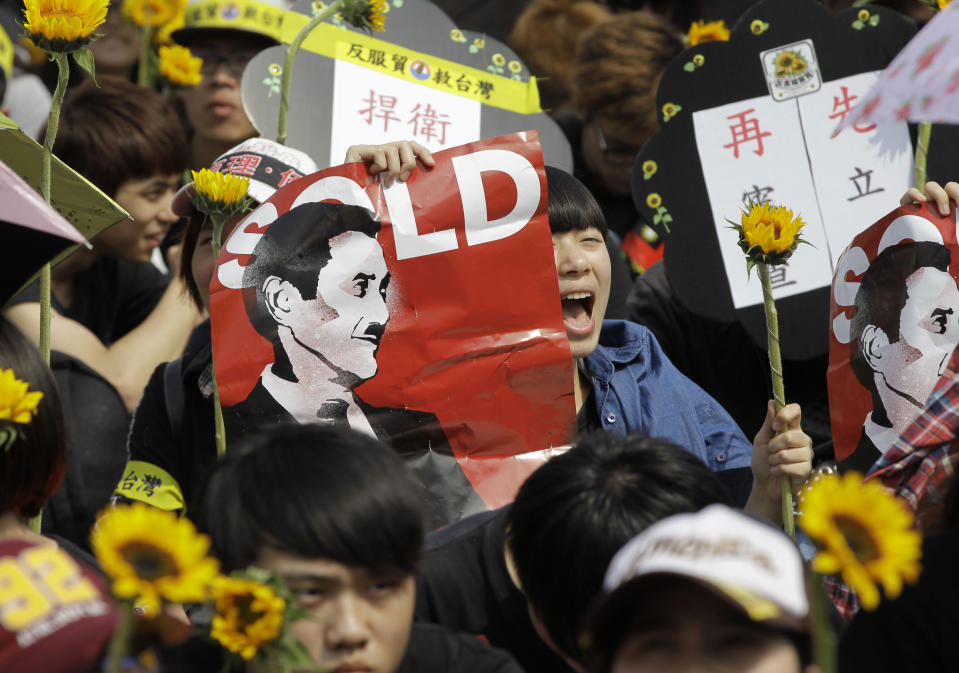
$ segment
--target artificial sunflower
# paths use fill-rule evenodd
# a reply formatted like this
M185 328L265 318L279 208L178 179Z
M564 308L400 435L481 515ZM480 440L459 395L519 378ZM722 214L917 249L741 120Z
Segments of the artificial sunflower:
M270 587L260 582L244 578L219 576L211 584L211 593L216 605L216 614L213 618L210 636L221 643L226 649L237 654L248 660L252 659L262 646L278 638L282 634L286 601L275 593Z
M186 0L123 0L121 7L121 12L138 26L142 27L149 11L149 25L154 28L168 24L175 21L185 13Z
M825 574L841 574L843 579L856 593L863 608L872 611L881 601L876 583L881 584L887 597L894 598L900 595L904 582L914 583L920 575L921 536L913 527L913 516L904 503L876 481L863 482L861 475L849 471L843 476L832 474L823 476L805 488L800 495L799 526L818 544L820 550L812 562L812 570Z
M473 45L478 49L484 49L485 47L485 39L483 38L475 38L473 41Z
M269 64L268 70L269 74L275 77L282 75L283 70L281 65L277 63Z
M668 102L663 105L661 110L662 112L664 122L667 122L673 117L681 110L680 106L672 102Z
M212 171L208 169L203 169L199 171L191 171L194 182L194 204L198 210L210 216L217 216L226 218L246 210L250 202L247 192L249 185L249 178L240 176Z
M730 38L730 30L725 26L725 22L722 20L707 22L700 20L691 24L688 33L688 39L690 47L709 41L728 41Z
M870 16L870 12L865 9L860 9L857 15L858 20L864 23L869 20Z
M651 178L658 170L658 166L656 162L652 160L647 160L642 163L641 169L645 179Z
M382 33L385 29L385 15L388 11L387 0L340 0L338 10L343 19L355 27L366 30L370 32L374 30Z
M692 62L698 67L702 66L705 62L705 57L701 54L695 54L692 59Z
M776 77L783 78L798 75L806 71L808 67L805 59L797 52L789 50L784 50L775 58Z
M118 598L129 599L136 598L148 614L156 614L161 604L161 599L176 603L204 601L208 593L208 585L218 573L219 565L215 558L207 556L210 542L208 537L197 532L194 526L189 520L141 503L108 508L100 513L91 537L92 548L103 569L112 579L112 591Z
M793 217L793 212L783 206L772 207L769 203L753 205L748 212L742 213L741 224L730 223L739 234L739 246L747 256L747 265L750 270L757 263L773 265L785 263L799 244L805 242L799 234L805 223L799 216Z
M658 209L662 204L662 200L661 196L657 193L650 193L646 199L646 203L649 208L654 209Z
M517 74L522 71L522 65L519 61L511 60L508 64L508 68L511 73Z
M40 48L50 52L65 53L75 51L96 37L93 31L105 21L109 0L24 0L25 34Z
M17 379L12 369L2 369L0 373L0 421L9 421L19 424L28 424L37 412L37 407L43 396L43 392L38 391L28 392L29 386L27 382Z
M193 56L188 48L180 45L172 45L159 47L159 71L173 85L179 87L192 87L198 85L202 80L201 70L203 62L201 58Z
M461 30L453 28L450 32L450 36L453 41L460 42L465 42L465 37Z
M492 63L500 68L506 64L506 60L504 56L499 53L495 53L491 58Z
M750 30L752 34L756 35L760 35L765 32L768 28L768 23L758 19L755 19L750 24Z

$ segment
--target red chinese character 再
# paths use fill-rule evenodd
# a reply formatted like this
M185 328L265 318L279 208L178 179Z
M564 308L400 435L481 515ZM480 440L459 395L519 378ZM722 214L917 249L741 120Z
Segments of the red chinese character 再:
M252 177L255 173L257 167L261 160L261 156L243 154L230 157L225 172L243 176Z
M730 130L732 134L732 142L723 146L724 148L728 148L732 147L736 158L739 158L739 145L751 141L755 141L756 145L754 152L757 156L762 156L764 151L763 141L763 137L770 136L771 132L760 132L758 120L754 118L746 119L747 115L754 112L753 107L743 112L728 116L727 119L739 119L738 123L730 126Z
M357 111L361 116L365 116L365 122L371 126L374 118L383 119L383 131L387 133L390 121L401 121L399 117L394 115L394 110L397 103L397 97L388 95L377 95L371 88L369 97L363 101L369 105L365 108Z
M412 117L407 123L413 125L413 136L419 135L425 137L428 143L431 139L436 138L437 142L442 145L445 144L446 136L446 127L451 123L442 119L448 117L448 114L440 114L427 103L421 112L421 104L417 103L415 107L411 110Z
M839 119L839 124L843 121L848 113L851 111L853 102L858 99L857 95L850 96L846 86L841 86L842 99L838 96L834 96L833 113L827 117L830 119ZM876 129L876 123L867 126L859 126L858 120L852 127L857 133L866 133Z

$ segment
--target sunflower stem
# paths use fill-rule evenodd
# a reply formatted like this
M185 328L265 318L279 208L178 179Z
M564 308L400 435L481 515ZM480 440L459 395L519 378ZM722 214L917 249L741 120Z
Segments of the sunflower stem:
M120 601L120 613L118 623L108 646L104 671L108 673L123 673L124 669L123 663L129 647L130 638L132 634L133 618L133 604L130 600Z
M293 62L302 44L311 32L321 23L338 11L344 0L338 0L314 16L299 32L287 48L282 74L280 104L278 121L277 142L285 145L287 138L287 116L289 104L289 94Z
M914 161L914 187L923 192L927 177L927 157L930 144L931 126L931 122L923 122L918 125L917 142Z
M822 673L837 673L836 635L833 631L829 620L828 601L823 584L819 577L813 577L810 581L812 627L813 653L814 660L819 666Z
M147 88L151 88L151 83L149 58L152 38L151 11L152 8L149 0L144 0L143 22L141 27L140 46L140 53L138 66L137 81L138 85Z
M768 267L764 262L756 265L762 285L767 329L767 340L775 410L777 415L785 405L785 398L778 328L778 315L773 296ZM791 482L788 476L784 475L781 478L781 495L782 517L784 530L791 538L795 540L795 528Z
M214 397L215 444L218 458L225 455L226 447L225 426L224 422L216 372L215 368L215 364L211 364L211 369ZM213 233L211 241L214 254L214 260L218 259L221 249L221 238L224 219L222 216L213 216Z

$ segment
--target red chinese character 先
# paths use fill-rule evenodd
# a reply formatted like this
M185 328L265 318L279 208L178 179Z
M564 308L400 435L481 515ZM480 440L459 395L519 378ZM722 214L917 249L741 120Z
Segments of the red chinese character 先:
M357 111L361 116L365 116L365 122L371 126L374 118L383 119L383 131L388 132L390 121L401 121L400 117L393 114L398 101L397 97L388 95L377 95L371 88L369 97L362 101L369 105L365 108Z
M261 156L243 154L230 157L225 172L243 176L252 177L255 173L257 167L261 160Z
M282 187L293 181L302 177L297 171L291 168L281 173L281 180L278 185L278 189Z
M738 118L738 123L731 125L730 130L732 134L732 142L723 146L724 148L728 148L732 147L736 158L739 158L739 145L748 142L754 141L757 148L753 150L756 155L762 156L764 151L763 138L771 135L771 132L761 132L759 128L758 120L754 118L746 119L747 115L754 112L753 107L743 112L726 117L730 120Z
M830 119L839 119L839 124L843 121L848 113L851 111L853 102L858 99L858 95L850 95L846 86L841 86L842 99L838 96L834 96L833 113L827 117ZM858 121L851 126L857 133L867 133L877 128L875 123L868 126L860 126Z
M451 123L440 118L447 118L449 114L440 114L427 103L421 112L421 104L417 103L415 107L411 110L412 117L407 123L413 125L413 136L419 135L425 137L428 143L431 139L436 138L438 143L442 145L445 144L446 136L446 127Z

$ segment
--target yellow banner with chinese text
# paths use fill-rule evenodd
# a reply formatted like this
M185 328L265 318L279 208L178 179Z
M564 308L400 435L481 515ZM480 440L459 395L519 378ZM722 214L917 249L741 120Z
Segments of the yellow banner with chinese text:
M280 41L281 25L286 13L283 9L273 5L255 0L206 0L189 5L185 16L184 29L222 28L255 32Z
M529 82L520 81L415 51L323 22L313 30L303 43L302 47L314 53L362 66L371 70L407 81L477 101L481 103L522 114L530 114L542 112L535 78L531 77ZM308 16L289 11L283 19L281 42L289 44L309 20Z

